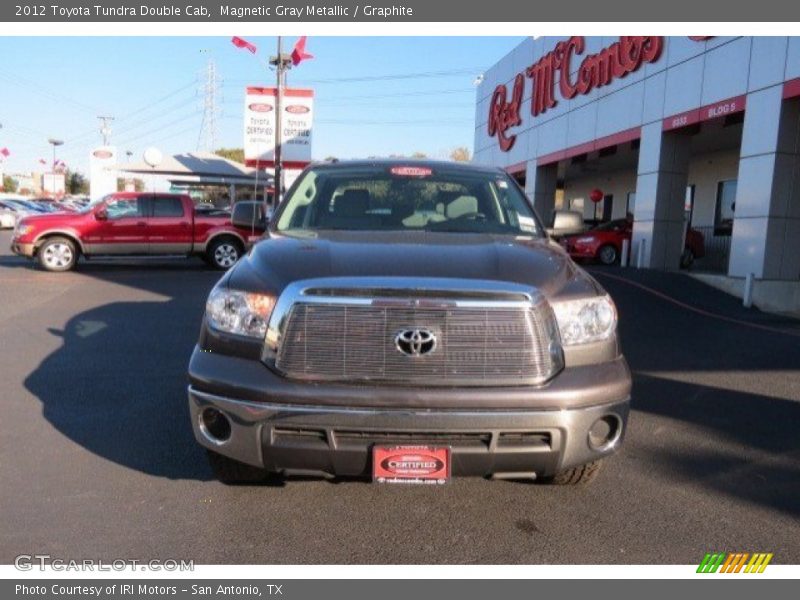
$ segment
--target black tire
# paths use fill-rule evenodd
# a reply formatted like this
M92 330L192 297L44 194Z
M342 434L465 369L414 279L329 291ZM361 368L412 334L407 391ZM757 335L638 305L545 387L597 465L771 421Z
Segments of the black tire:
M221 482L230 485L235 484L260 483L265 482L274 476L269 471L243 463L222 455L207 449L208 460L215 477Z
M680 261L680 267L683 269L689 269L695 261L695 256L693 252L690 248L685 248L681 256Z
M574 485L587 483L594 479L602 463L601 459L577 467L560 472L551 478L545 480L545 483L556 485Z
M613 265L618 261L619 257L619 253L616 247L610 244L606 244L598 250L597 257L602 264L607 265Z
M46 239L39 247L37 253L37 259L38 263L42 269L53 272L64 272L74 269L77 263L79 254L78 250L74 242L66 237L55 236Z
M227 270L233 266L243 254L243 248L240 241L235 238L227 236L223 236L212 241L207 250L206 255L207 262L214 268L220 270Z

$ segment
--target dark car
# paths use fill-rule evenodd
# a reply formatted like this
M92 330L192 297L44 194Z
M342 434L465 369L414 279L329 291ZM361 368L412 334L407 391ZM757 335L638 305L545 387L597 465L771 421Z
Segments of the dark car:
M572 258L577 259L584 259L597 260L603 264L610 265L619 261L622 253L623 241L627 240L629 245L632 237L633 221L630 217L604 223L588 231L578 234L563 237L560 241ZM685 244L680 260L680 267L689 268L697 258L701 258L705 256L704 236L701 232L690 227L686 231Z
M601 459L619 448L628 416L631 377L617 337L615 305L604 289L547 236L527 197L513 180L501 170L444 162L367 161L313 165L302 173L269 223L264 238L212 288L189 369L189 405L196 438L207 450L216 475L225 482L260 480L269 474L310 473L338 476L371 476L374 480L443 482L452 474L574 483L592 478Z

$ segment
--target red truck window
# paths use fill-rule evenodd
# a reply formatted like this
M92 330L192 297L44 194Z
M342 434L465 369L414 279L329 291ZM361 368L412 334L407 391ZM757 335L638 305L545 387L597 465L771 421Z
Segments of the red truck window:
M183 205L180 198L172 196L172 197L166 196L158 197L158 196L153 199L153 217L181 217L184 213Z
M106 208L109 220L142 216L143 211L140 201L136 198L113 198L106 202Z

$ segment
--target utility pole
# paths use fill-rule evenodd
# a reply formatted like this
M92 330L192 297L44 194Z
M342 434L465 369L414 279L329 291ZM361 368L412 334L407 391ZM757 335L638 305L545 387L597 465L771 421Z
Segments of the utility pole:
M203 114L201 130L198 140L198 148L199 150L202 142L202 149L211 152L216 148L218 131L217 128L218 106L218 95L221 84L214 60L209 58L206 69L205 77L205 81L201 89L204 98L203 105Z
M97 118L101 121L100 128L100 132L103 139L103 145L108 146L110 142L110 136L112 131L110 123L114 120L114 116L104 116L98 115Z
M275 162L274 175L274 185L275 189L274 202L275 208L279 205L282 198L282 184L283 180L282 173L282 105L283 89L285 85L285 74L292 64L292 59L290 55L282 53L282 36L277 36L277 55L270 58L270 64L274 66L276 71L276 83L277 87L276 98L275 137L274 164Z

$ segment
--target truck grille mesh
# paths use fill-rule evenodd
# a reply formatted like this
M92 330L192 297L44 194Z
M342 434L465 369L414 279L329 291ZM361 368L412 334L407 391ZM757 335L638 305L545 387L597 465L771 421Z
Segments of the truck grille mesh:
M299 302L291 310L276 360L276 368L288 377L326 381L359 381L392 382L410 385L505 385L541 383L553 376L560 367L560 354L551 353L554 325L550 311L535 308L453 307L407 307ZM400 330L418 327L424 328L436 334L437 345L434 351L414 358L403 353L395 346L395 337Z

